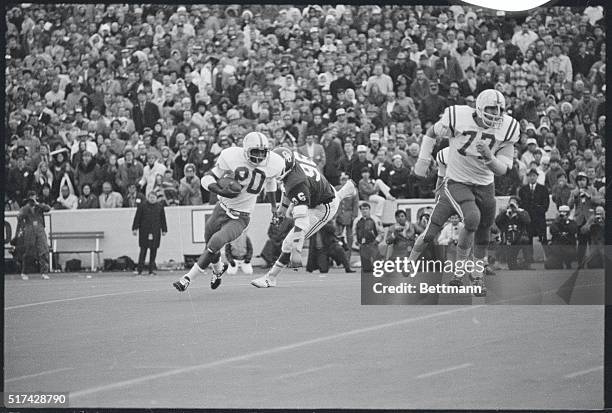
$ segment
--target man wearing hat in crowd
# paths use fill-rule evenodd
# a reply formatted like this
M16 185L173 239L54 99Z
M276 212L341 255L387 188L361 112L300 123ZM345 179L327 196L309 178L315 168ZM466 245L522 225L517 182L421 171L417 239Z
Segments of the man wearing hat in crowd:
M527 150L523 153L521 157L521 161L526 165L530 165L532 161L536 160L535 159L535 155L536 151L539 151L537 140L533 137L529 138L528 138L526 142L527 146Z
M525 210L529 214L531 221L529 239L531 246L528 251L527 264L533 262L533 237L537 236L540 242L543 246L547 246L546 223L546 213L549 207L550 200L548 189L543 185L537 183L538 176L538 172L534 167L528 171L527 176L528 183L519 189L518 195L520 200L519 206Z
M384 232L381 221L376 217L371 215L371 208L369 203L365 202L358 207L362 217L355 220L352 231L355 244L359 246L361 262L362 274L373 272L373 264L375 260L382 258L381 254L378 247L383 238Z

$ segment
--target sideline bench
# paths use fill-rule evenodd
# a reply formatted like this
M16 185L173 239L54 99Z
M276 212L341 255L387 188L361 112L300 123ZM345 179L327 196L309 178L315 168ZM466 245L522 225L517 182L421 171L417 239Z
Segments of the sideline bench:
M95 265L95 257L97 256L99 265L100 261L100 253L104 252L100 248L100 240L104 238L104 232L100 231L90 232L54 232L50 234L50 238L52 245L50 253L50 268L53 268L53 254L72 254L89 253L91 258L91 271L94 272L96 268ZM80 248L62 250L58 248L58 240L94 240L96 244L92 247L88 247L82 243L78 243Z

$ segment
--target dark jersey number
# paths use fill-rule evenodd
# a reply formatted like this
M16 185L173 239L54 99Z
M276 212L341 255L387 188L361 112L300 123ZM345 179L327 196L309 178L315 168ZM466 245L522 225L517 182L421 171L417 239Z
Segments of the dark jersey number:
M478 132L469 130L462 133L468 136L468 140L461 148L457 150L461 155L466 156L466 152L476 137ZM481 140L489 140L489 148L492 149L494 145L495 141L495 135L487 133L482 133Z
M259 194L264 184L266 177L262 171L258 169L254 169L252 175L247 167L238 167L235 172L235 178L240 181L246 181L250 175L250 180L246 187L246 191L251 194Z

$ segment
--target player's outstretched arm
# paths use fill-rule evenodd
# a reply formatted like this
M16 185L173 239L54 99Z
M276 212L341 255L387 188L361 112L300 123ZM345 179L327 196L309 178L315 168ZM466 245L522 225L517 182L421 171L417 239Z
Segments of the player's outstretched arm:
M218 183L219 177L224 176L226 172L217 167L214 167L205 175L201 179L201 184L204 189L210 192L215 193L221 196L228 198L233 198L237 197L241 193L233 191L228 188L222 188Z
M417 176L423 177L427 176L427 172L431 163L432 159L431 155L434 147L437 141L437 136L434 131L434 127L430 127L422 138L422 142L418 158L415 164L414 171Z

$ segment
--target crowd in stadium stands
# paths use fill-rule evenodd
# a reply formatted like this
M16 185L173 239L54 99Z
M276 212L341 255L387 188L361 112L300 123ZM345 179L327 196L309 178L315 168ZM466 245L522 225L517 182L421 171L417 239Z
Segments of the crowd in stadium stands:
M31 4L9 9L7 15L6 97L7 119L6 165L7 171L6 210L17 210L33 190L39 202L56 209L134 207L153 191L165 205L192 205L216 202L199 186L199 180L213 165L221 149L240 144L245 132L256 130L267 134L275 146L288 146L311 158L333 185L339 185L342 172L359 184L361 200L432 197L437 168L432 164L429 178L419 178L412 173L423 134L450 104L474 105L479 92L490 87L504 92L508 113L520 120L521 134L512 171L496 179L496 195L519 195L533 173L557 206L569 205L583 224L590 218L580 205L585 192L592 207L603 204L605 187L605 30L602 7L573 8L565 7L540 8L526 16L501 15L471 6L332 6L190 5Z

